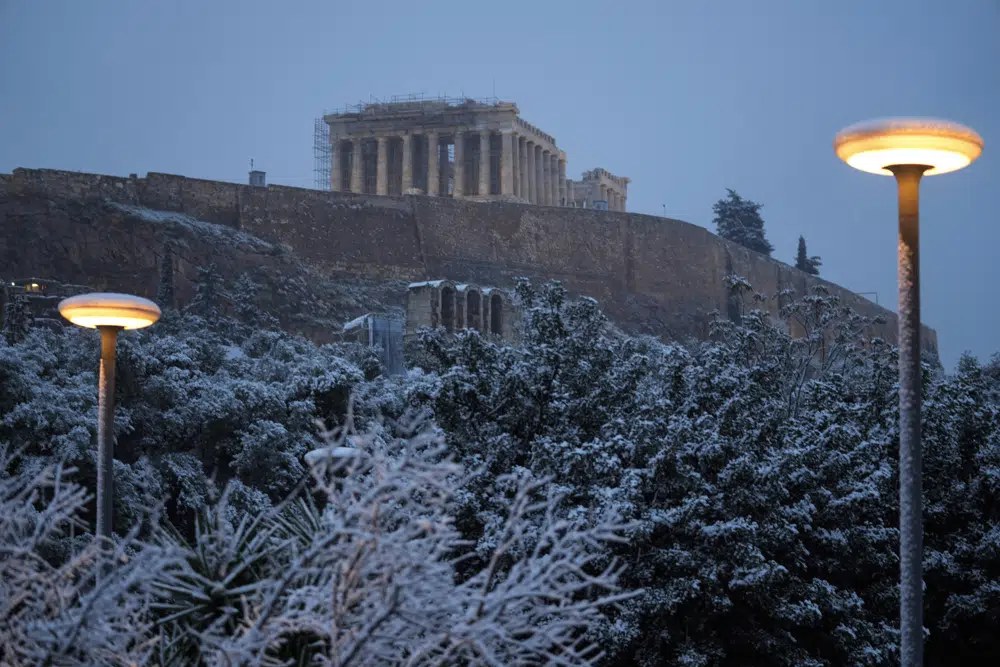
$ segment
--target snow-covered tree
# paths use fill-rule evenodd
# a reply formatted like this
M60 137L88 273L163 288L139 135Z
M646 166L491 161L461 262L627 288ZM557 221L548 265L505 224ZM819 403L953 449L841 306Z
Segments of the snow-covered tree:
M10 345L16 344L24 339L29 327L29 315L26 301L23 294L13 292L9 295L4 307L3 327L2 331L5 341Z
M156 302L163 310L173 309L175 305L174 278L174 259L173 246L170 240L167 240L163 243L161 255L159 261L159 271L156 298Z
M120 542L109 559L88 542L77 552L46 560L43 550L81 524L79 516L86 494L60 467L0 478L0 656L6 664L256 664L399 665L596 664L605 652L588 636L605 610L635 595L617 588L622 565L595 555L604 544L622 542L622 527L610 516L584 527L558 518L559 497L536 483L519 483L486 567L471 577L456 578L462 540L454 525L452 496L464 470L447 459L440 437L425 429L404 438L383 438L380 433L354 434L345 429L339 439L324 433L325 445L299 489L280 507L233 515L227 494L216 504L202 509L192 541L170 526L154 527L150 540L138 541L138 525ZM0 471L10 463L4 451Z
M764 230L764 221L760 214L761 204L742 198L733 190L727 188L728 197L718 200L713 206L714 217L713 222L717 227L719 236L735 242L748 248L769 256L774 248L766 238Z
M244 272L238 277L231 290L234 315L241 322L252 327L277 328L278 322L272 315L261 308L258 302L260 287L249 274Z
M157 636L155 663L191 664L190 651L205 652L204 662L250 653L277 660L352 652L357 636L395 591L428 609L421 636L414 632L406 602L353 655L373 663L430 645L425 638L439 637L444 664L461 663L472 645L501 657L497 662L543 664L506 639L529 631L506 617L507 604L483 603L484 614L519 629L490 642L459 641L488 626L447 616L460 599L466 610L480 606L464 583L524 581L520 564L545 546L552 522L578 532L618 516L625 541L589 541L578 553L591 577L618 559L628 565L617 581L632 596L616 607L587 608L587 623L568 635L551 626L538 637L582 639L607 651L607 664L672 665L890 665L898 661L897 352L872 334L871 324L820 287L808 294L758 295L747 281L732 275L729 285L738 324L720 315L711 322L711 339L686 345L624 335L609 324L593 300L572 298L559 284L519 285L522 343L514 346L473 333L426 332L410 343L420 367L391 378L366 367L364 347L343 344L319 346L286 334L181 314L119 338L115 534L136 554L141 541L178 558L155 570L171 595L151 601L135 622ZM924 369L924 424L927 665L990 664L1000 659L995 581L1000 580L1000 362L965 358L951 375L929 360ZM14 480L60 465L73 465L73 483L93 489L97 341L78 327L55 332L33 330L17 345L0 345L0 441L21 454L4 472ZM364 450L356 479L310 467L302 454L327 444ZM60 533L42 550L49 563L82 551L89 537ZM445 521L446 557L429 560L430 538L413 526ZM379 478L421 493L377 503ZM355 606L331 608L313 585L339 591ZM160 532L151 529L149 497L166 497ZM80 531L93 524L93 503L76 509ZM417 413L424 427L416 441L408 415ZM373 560L353 563L342 542ZM172 626L168 615L182 612L189 626ZM517 540L509 541L511 516L518 518ZM410 585L419 571L428 590ZM272 572L287 582L279 595ZM448 478L447 500L435 491ZM541 642L524 635L529 652Z
M819 275L819 267L822 263L819 256L809 256L807 252L805 237L799 236L795 267L800 270L813 275Z
M223 281L214 264L207 267L197 267L198 274L195 287L195 295L187 306L188 311L198 315L210 321L214 321L218 319L222 311L224 302L228 297L223 288Z

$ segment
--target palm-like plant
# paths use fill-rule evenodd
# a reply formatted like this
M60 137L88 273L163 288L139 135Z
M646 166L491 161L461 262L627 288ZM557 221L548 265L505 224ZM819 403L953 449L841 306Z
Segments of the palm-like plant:
M231 520L226 493L219 502L200 511L196 518L194 539L190 543L170 523L164 526L158 537L162 545L176 549L181 555L181 565L165 572L154 584L164 598L153 606L161 631L161 659L166 664L189 664L198 659L206 637L233 631L248 612L248 605L259 592L264 582L281 560L280 553L288 545L272 538L277 527L272 513L264 513L252 519L246 515L234 526Z

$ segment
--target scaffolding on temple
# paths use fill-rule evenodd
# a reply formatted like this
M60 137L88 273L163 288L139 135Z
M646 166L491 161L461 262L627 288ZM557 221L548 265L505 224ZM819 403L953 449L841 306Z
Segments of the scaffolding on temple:
M330 140L329 127L323 117L315 119L314 126L314 187L319 190L331 190L332 148Z
M495 97L475 98L467 97L429 96L421 94L396 95L384 100L371 95L368 100L331 111L327 111L314 121L314 188L328 191L332 189L332 164L333 154L329 126L324 117L331 115L357 114L361 116L368 114L383 114L390 111L409 115L415 112L425 116L431 116L456 107L498 106L501 101ZM491 190L499 191L499 143L490 147L491 172L496 176L491 177ZM366 191L374 190L374 170L365 169L365 173L370 175L364 185ZM367 144L363 147L367 160L374 160L374 146ZM401 179L394 166L389 166L390 178L394 182ZM390 164L395 165L398 160L395 147L390 147ZM451 194L453 186L450 175L445 177L446 191ZM449 160L453 160L454 147L449 147Z

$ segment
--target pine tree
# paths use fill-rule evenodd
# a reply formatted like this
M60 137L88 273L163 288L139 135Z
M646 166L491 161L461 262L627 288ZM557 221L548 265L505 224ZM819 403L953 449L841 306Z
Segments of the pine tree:
M257 323L259 319L259 311L256 303L256 299L259 289L258 285L253 281L249 274L244 272L239 277L233 286L232 292L234 311L237 318L246 323L251 324Z
M2 334L8 345L13 345L22 341L27 334L29 322L29 317L26 300L22 294L13 293L5 305Z
M168 241L163 244L163 250L160 262L159 280L156 297L156 302L164 309L174 309L173 252L172 244Z
M713 223L717 225L719 235L724 238L733 241L753 250L769 256L774 248L766 239L764 231L764 222L760 214L761 204L741 198L734 190L727 188L728 197L718 200L713 206L714 217Z
M207 267L198 267L198 276L195 289L195 296L188 305L188 310L207 319L217 319L221 313L221 300L227 297L222 288L222 279L214 263Z
M257 297L260 291L260 286L252 279L248 273L242 273L233 285L231 299L233 304L235 316L244 323L259 329L277 329L280 325L279 320L269 312L260 308Z
M819 256L808 256L804 237L800 235L798 243L798 249L796 261L796 268L812 275L819 275L818 267L822 264L821 260Z

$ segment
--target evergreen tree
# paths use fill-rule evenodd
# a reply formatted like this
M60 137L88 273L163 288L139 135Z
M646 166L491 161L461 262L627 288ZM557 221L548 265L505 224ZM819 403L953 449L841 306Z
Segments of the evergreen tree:
M807 256L806 240L800 235L798 243L798 248L795 266L796 268L812 275L819 275L818 267L822 264L821 260L819 256Z
M207 267L198 267L198 275L194 297L188 305L188 309L193 313L209 319L218 319L221 313L221 301L227 296L222 288L222 279L214 264Z
M26 300L22 294L14 293L10 297L4 308L3 337L10 346L22 341L27 334L29 322L29 318Z
M259 313L256 302L256 299L259 289L258 285L253 281L249 274L244 272L239 277L235 283L232 290L234 311L237 318L246 323L255 323L259 318Z
M239 277L232 287L232 301L236 318L248 325L273 329L279 327L277 319L259 307L257 297L261 287L252 279L248 273L244 272Z
M741 198L734 190L727 188L728 197L718 200L713 206L714 217L713 223L717 225L719 235L724 238L733 241L753 250L769 256L774 248L766 239L764 231L764 222L760 214L761 204Z
M156 297L156 302L164 309L172 309L174 306L173 251L172 244L168 241L163 244L163 250L160 262L159 280Z

